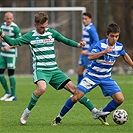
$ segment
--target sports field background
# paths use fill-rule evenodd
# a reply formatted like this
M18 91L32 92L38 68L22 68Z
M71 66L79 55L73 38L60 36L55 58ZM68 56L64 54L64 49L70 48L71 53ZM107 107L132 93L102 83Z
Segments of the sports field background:
M133 132L133 92L133 76L131 75L115 75L113 76L121 88L123 92L125 97L125 101L124 102L119 108L125 109L127 112L129 116L129 118L128 122L123 125L118 125L113 122L112 117L112 112L108 117L108 121L110 125L109 126L105 126L101 124L99 120L94 120L92 117L91 112L90 112L82 105L78 103L74 106L70 112L65 116L60 125L56 126L51 126L51 122L58 114L63 105L70 95L70 93L64 90L58 91L54 90L51 86L48 86L46 91L40 99L35 107L32 111L26 125L22 126L19 122L19 119L24 110L29 102L32 93L36 87L37 86L33 84L32 80L32 76L26 77L24 77L16 76L17 84L17 96L18 100L17 101L9 102L4 102L0 101L0 133L129 133ZM94 89L94 90L87 94L87 95L92 101L97 108L100 108L105 106L111 99L107 98L104 98L99 88L100 87L98 87ZM4 92L1 85L0 86L0 96L2 96ZM71 78L76 84L76 76L71 76Z

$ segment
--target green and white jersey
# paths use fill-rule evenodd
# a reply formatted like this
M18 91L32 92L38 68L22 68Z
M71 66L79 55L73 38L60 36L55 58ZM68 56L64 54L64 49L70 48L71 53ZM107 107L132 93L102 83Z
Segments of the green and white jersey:
M4 36L4 40L9 43L9 44L13 46L19 44L20 46L25 44L29 45L31 50L33 62L33 70L53 70L58 68L57 66L55 54L54 45L54 41L57 40L58 42L62 42L70 46L77 47L78 44L79 43L65 37L55 30L48 28L47 28L44 34L40 34L35 30L29 32L18 38L14 40L11 40L8 36Z
M13 22L12 22L10 26L6 26L6 22L4 22L4 23L0 25L0 29L7 35L11 37L13 39L18 38L16 37L20 37L21 34L20 31L19 27ZM4 40L3 38L2 40L1 51L0 55L6 57L17 57L17 48L15 47L16 48L12 48L6 51L2 48L4 48L4 46L8 45Z

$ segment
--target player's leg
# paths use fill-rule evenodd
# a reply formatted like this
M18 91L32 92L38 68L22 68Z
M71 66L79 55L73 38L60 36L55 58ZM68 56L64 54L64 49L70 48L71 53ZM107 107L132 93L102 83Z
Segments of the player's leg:
M84 66L78 66L77 70L78 78L78 85L80 83L83 78L83 75L85 68Z
M78 101L85 106L85 108L86 106L88 110L89 109L92 113L92 115L94 119L98 119L99 116L104 116L110 113L111 112L100 110L99 110L96 108L95 108L93 104L90 100L91 99L88 99L85 95Z
M110 112L105 112L97 110L89 99L85 96L84 97L84 93L86 92L82 91L76 89L74 84L70 81L64 86L62 86L62 88L66 88L68 90L73 94L74 94L72 97L67 100L59 114L55 119L55 120L52 121L52 125L57 125L59 122L60 124L60 122L63 117L73 106L76 102L80 100L80 104L81 103L91 111L95 114L95 118L97 115L99 116L108 114ZM87 91L86 87L85 90L86 91ZM82 100L81 98L82 96Z
M50 75L49 71L43 72L45 71L37 70L35 71L34 72L34 83L38 84L37 85L37 88L36 89L33 93L31 97L30 101L27 107L24 111L20 119L20 123L22 124L26 124L26 123L31 111L36 104L42 94L45 92L47 84L48 84L51 78L51 73Z
M123 103L124 99L123 93L121 92L116 92L116 93L112 95L113 100L111 100L103 110L105 111L109 110L108 111L112 112L114 110Z
M84 63L84 59L83 61L84 56L82 55L80 55L78 63L77 73L78 77L78 85L83 78L83 74L85 69Z
M76 94L77 88L76 90L76 85L74 85L67 75L64 73L59 69L54 72L57 74L55 74L50 82L50 86L51 84L55 89L59 90L63 88L64 88L73 94ZM71 97L69 98L64 105L58 116L52 121L52 125L57 125L59 122L60 124L60 122L63 117L73 106L76 102L76 99L75 101L71 99L73 98L72 97L75 97L73 96Z
M113 100L110 101L109 103L107 104L107 106L103 109L103 111L108 111L111 112L116 109L117 107L121 105L124 99L123 99L124 97L123 97L123 94L121 92L117 92L117 93L112 95ZM106 120L107 116L100 116L99 119L104 125L109 125L109 123L107 122L107 120ZM116 102L116 101L118 101ZM114 99L115 99L115 100ZM117 99L117 100L116 99Z
M81 82L77 87L78 89L86 94L88 92L89 92L98 85L99 85L100 81L99 79L94 78L90 77L87 73ZM79 101L81 103L89 109L90 109L90 110L92 113L94 119L98 119L99 116L104 116L110 113L109 111L104 111L96 109L93 105L92 107L93 104L91 105L92 102L87 98L85 97L87 96L83 96ZM87 106L92 105L89 107ZM89 103L88 105L86 104Z
M85 94L81 92L80 94L79 90L76 89L76 90L72 97L69 98L64 105L61 110L58 116L52 121L51 125L54 126L58 124L59 122L60 124L60 122L64 116L65 114L66 116L66 114L73 106L73 105Z
M106 111L112 112L114 110L119 106L121 105L124 100L124 97L119 86L118 85L111 77L104 79L101 84L100 86L104 95L104 96L108 95L112 97L114 99L112 100L111 100L103 110Z
M10 85L11 92L11 96L4 101L12 101L17 100L16 93L16 81L14 73L15 73L15 69L8 69L8 73Z
M16 81L14 73L15 73L16 63L16 59L18 58L14 57L7 57L7 61L6 59L7 64L8 74L10 85L11 92L11 96L4 101L12 101L17 100L16 95Z
M121 90L115 81L111 78L110 79L104 80L102 83L101 88L104 95L105 97L107 94L113 98L113 100L112 100L107 104L105 108L103 108L103 111L107 111L111 112L117 108L117 107L121 105L124 100L124 97L121 91ZM99 117L99 118L103 124L108 125L106 119L108 117Z
M0 69L0 81L4 89L6 94L9 94L10 92L8 88L7 82L5 77L4 74L5 69Z
M4 96L1 97L0 100L2 100L2 101L9 97L10 97L10 93L7 83L6 79L4 75L4 72L7 67L6 62L6 57L0 56L0 79L1 85L2 85L5 92Z
M61 71L59 69L57 72L56 70L56 75L54 75L50 83L54 88L57 88L57 90L60 89L64 88L73 94L75 94L76 90L77 90L76 85L71 82L73 81L70 81L69 77ZM72 98L69 98L64 105L64 106L61 111L59 115L60 115L60 119L58 117L58 115L56 119L59 121L60 120L61 120L66 113L70 110L75 103L75 102L72 101ZM94 108L95 111L96 107L95 110L94 107L93 103L85 96L80 100L80 104L81 103L91 111L92 111ZM53 125L56 125L57 124L55 120L53 123Z
M31 111L36 104L40 96L45 92L46 88L46 82L43 80L41 80L37 82L37 87L35 91L34 91L32 95L29 103L28 106L24 111L20 119L21 124L26 124L26 123Z
M3 101L11 96L7 83L6 79L4 75L4 73L5 69L0 69L0 81L2 85L5 92L5 93L0 99L2 101Z

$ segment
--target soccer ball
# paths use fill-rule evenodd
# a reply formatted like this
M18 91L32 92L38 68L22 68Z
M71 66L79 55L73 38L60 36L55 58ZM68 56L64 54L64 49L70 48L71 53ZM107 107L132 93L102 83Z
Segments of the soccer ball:
M123 123L127 122L128 118L128 116L127 112L123 109L118 109L116 110L115 110L112 117L113 117L114 122L120 125L125 124Z

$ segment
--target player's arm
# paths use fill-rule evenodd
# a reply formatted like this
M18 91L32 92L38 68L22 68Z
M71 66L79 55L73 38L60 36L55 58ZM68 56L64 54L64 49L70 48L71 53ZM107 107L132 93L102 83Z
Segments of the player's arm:
M55 31L54 30L55 38L56 40L60 42L62 42L67 45L74 47L84 47L86 43L87 42L79 42L79 43L73 40L67 38L60 34L59 32Z
M99 52L94 53L96 52L94 52L90 53L88 57L89 60L93 60L97 59L102 56L108 53L108 52L112 52L112 48L108 47L104 50Z
M10 38L10 37L6 35L0 30L0 35L5 41L6 42L11 46L13 46L20 45L20 46L24 44L30 44L30 35L29 37L28 33L18 38L14 39L14 40Z
M98 42L99 41L99 37L97 31L93 29L90 29L89 34L91 35L93 42L91 46L92 46Z
M13 40L9 37L6 35L0 30L0 35L10 46L14 46L18 44L15 44L14 40Z
M17 44L16 46L12 46L6 45L6 47L5 45L3 49L6 51L8 51L10 49L17 47Z
M133 68L133 62L129 55L126 53L123 57L126 62Z
M88 32L88 35L89 33L92 39L92 42L89 48L88 49L89 54L90 52L93 48L94 45L99 41L99 37L97 31L94 29L90 28Z

